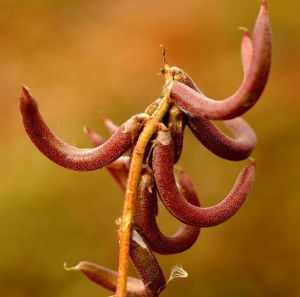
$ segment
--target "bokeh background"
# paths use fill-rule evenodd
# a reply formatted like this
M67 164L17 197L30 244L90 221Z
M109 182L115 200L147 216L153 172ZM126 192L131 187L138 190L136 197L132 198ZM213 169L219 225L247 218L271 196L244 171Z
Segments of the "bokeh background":
M38 152L24 132L18 109L18 98L21 86L28 85L39 103L40 109L46 121L56 134L65 141L80 147L91 146L81 128L86 125L106 137L110 136L101 121L105 114L120 125L132 115L141 112L160 95L163 77L155 75L163 65L160 44L168 47L167 58L170 65L177 66L188 72L205 94L211 98L222 99L234 92L242 81L240 54L241 31L236 30L240 26L246 26L252 31L261 1L231 0L142 1L138 0L119 1L19 0L0 1L0 133L1 137L0 156L0 295L12 297L65 297L108 296L113 294L89 282L80 272L66 272L63 268L64 261L71 267L83 259L117 269L118 245L115 221L121 214L123 198L120 190L105 170L85 173L66 170L52 163ZM257 105L244 116L255 129L259 142L253 156L257 163L256 180L250 197L236 216L221 226L203 230L198 242L188 251L179 255L158 257L167 279L174 264L181 264L189 274L188 278L170 282L162 296L204 296L208 297L263 296L300 296L300 238L299 233L300 175L300 94L299 89L300 67L300 1L269 1L269 10L273 33L274 51L272 69L268 85ZM180 164L193 179L205 207L216 204L229 192L238 173L248 161L237 163L221 160L203 148L187 130L184 145L184 151ZM172 234L180 225L162 208L158 222L165 233Z

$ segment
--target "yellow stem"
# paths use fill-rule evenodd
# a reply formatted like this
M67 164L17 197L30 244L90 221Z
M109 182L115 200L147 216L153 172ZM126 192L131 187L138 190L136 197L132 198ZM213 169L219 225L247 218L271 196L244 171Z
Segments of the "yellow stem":
M158 123L162 121L163 118L168 111L171 102L170 95L170 91L171 87L169 86L165 95L154 113L146 121L143 129L134 148L131 160L126 191L122 218L120 228L120 237L119 244L120 248L119 253L118 280L116 293L116 297L126 297L126 289L128 269L129 252L131 232L132 218L136 194L140 176L141 168L146 147L155 131L157 131Z

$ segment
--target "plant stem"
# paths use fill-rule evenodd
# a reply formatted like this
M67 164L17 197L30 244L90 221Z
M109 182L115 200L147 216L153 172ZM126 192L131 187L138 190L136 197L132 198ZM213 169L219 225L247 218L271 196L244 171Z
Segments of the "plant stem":
M130 244L131 232L132 218L137 190L141 171L145 149L155 131L157 131L159 122L161 122L163 118L168 111L171 103L170 92L171 87L169 85L166 93L160 103L155 112L145 120L144 128L139 137L137 143L134 148L131 160L126 191L122 218L120 227L119 252L118 281L116 293L116 297L126 297L126 288L128 269L129 250Z

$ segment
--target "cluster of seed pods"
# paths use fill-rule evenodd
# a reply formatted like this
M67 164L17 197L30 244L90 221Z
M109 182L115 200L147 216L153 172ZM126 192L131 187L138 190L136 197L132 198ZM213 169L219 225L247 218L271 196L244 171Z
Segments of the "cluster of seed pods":
M126 283L124 288L118 292L118 287L120 280L120 267L118 272L87 262L82 262L72 269L80 270L92 281L110 290L117 291L117 296L143 296L151 297L158 296L166 286L165 277L153 253L168 254L180 253L190 248L196 241L200 233L200 228L213 226L223 223L235 214L242 205L250 192L254 180L255 166L254 161L242 170L229 194L218 204L212 207L202 208L193 184L188 175L181 170L175 173L174 166L181 156L185 125L188 126L195 136L206 148L219 157L233 161L245 160L250 156L256 144L256 137L251 127L240 116L253 106L259 98L267 82L271 61L271 32L267 12L267 1L263 1L255 26L252 39L247 29L243 37L241 51L244 79L237 91L227 99L220 101L207 98L184 71L176 67L169 67L166 61L162 72L165 76L165 84L160 97L147 107L144 113L133 116L119 127L106 118L104 121L112 135L107 141L90 129L86 129L87 134L94 147L90 149L82 149L69 145L54 135L41 116L36 102L27 88L23 87L20 98L20 109L25 130L37 148L52 161L63 167L74 170L85 171L95 170L106 166L125 194L125 200L129 199L131 203L128 208L124 207L123 217L120 221L120 249L128 247L128 254L141 279L124 276ZM173 236L166 236L160 230L156 222L158 211L157 200L158 196L167 210L183 224ZM222 120L235 138L228 137L211 120ZM130 237L126 239L128 229Z

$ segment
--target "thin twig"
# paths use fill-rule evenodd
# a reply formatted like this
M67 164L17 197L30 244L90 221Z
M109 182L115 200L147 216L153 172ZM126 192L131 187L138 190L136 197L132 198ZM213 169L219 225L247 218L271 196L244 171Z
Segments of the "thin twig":
M149 116L149 118L145 120L144 128L140 135L132 155L128 178L122 218L120 228L120 240L119 244L120 248L119 253L118 280L116 295L116 297L126 297L126 288L128 269L129 247L130 243L132 219L136 194L145 150L154 132L157 131L159 123L168 111L171 102L170 95L171 84L170 83L164 96L153 115Z

